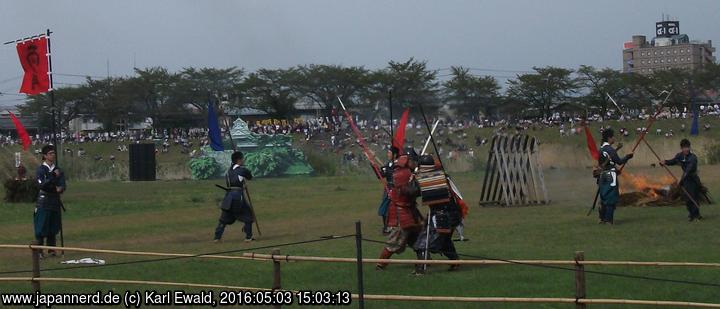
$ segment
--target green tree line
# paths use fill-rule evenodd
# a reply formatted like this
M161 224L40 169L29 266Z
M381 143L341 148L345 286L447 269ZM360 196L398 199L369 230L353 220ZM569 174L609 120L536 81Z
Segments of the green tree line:
M717 96L720 86L720 65L712 63L697 71L673 70L659 71L651 75L629 74L608 68L602 69L587 66L571 69L556 67L534 67L532 72L519 74L507 81L504 88L494 76L473 74L471 69L462 66L452 67L444 79L439 78L438 71L428 68L427 62L411 58L402 62L391 61L383 69L369 70L362 66L322 65L311 64L282 69L260 69L250 73L239 67L221 68L186 68L173 73L162 67L136 69L132 76L97 79L88 78L80 85L55 89L55 97L60 126L66 129L70 120L80 115L93 115L102 125L105 130L113 130L125 123L151 118L155 128L184 127L202 125L208 101L221 102L224 109L250 107L264 111L274 118L289 119L297 114L296 103L307 103L328 111L337 105L337 96L354 108L370 113L386 113L389 92L395 104L409 106L420 103L431 113L443 108L459 115L476 117L481 116L493 118L548 117L559 111L605 115L612 106L606 94L612 95L628 108L637 110L644 108L664 90L673 90L669 103L676 107L688 106L691 97ZM37 115L40 125L47 128L51 124L48 94L30 96L20 108L22 113Z

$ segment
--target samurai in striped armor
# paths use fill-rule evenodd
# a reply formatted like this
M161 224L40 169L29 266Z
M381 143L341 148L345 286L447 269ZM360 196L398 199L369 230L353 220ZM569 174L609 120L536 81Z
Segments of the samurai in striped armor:
M416 241L422 229L422 217L417 208L416 199L419 195L419 188L413 172L417 165L417 154L412 148L408 148L395 160L393 172L393 184L389 192L390 200L387 221L390 231L387 242L380 255L379 259L389 259L394 253L402 253L408 245L412 246ZM379 263L375 266L377 270L382 270L386 268L387 263ZM422 269L422 265L416 265L415 270ZM416 251L416 255L421 256L422 255Z
M417 240L414 246L415 250L421 254L420 259L431 259L425 256L425 252L442 254L451 260L457 260L459 258L452 240L452 234L456 227L460 224L462 216L461 209L448 181L447 177L439 163L432 155L423 155L420 159L420 164L417 177L421 192L422 204L429 207L430 213L425 226ZM450 270L456 270L459 265L452 265Z

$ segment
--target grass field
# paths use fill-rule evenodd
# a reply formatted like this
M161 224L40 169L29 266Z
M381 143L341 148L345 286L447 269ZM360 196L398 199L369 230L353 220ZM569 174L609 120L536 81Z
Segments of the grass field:
M313 239L328 235L354 234L354 221L362 220L365 237L380 240L380 219L375 215L381 192L381 186L369 176L327 177L260 179L252 182L251 190L263 234L256 243L244 244L240 226L234 225L227 229L223 244L210 242L219 211L215 206L223 193L212 186L216 181L98 182L71 182L65 200L68 210L64 215L66 246L169 252L200 253L224 251ZM596 215L585 217L596 187L586 168L547 169L545 175L552 201L550 205L514 208L484 208L477 206L483 174L467 173L453 175L471 207L466 223L467 242L456 243L458 251L463 254L509 259L572 259L576 250L584 250L586 259L605 260L719 262L720 258L720 211L718 206L703 207L704 222L688 224L684 207L640 208L620 208L616 214L617 225L597 225ZM574 297L574 273L526 266L463 267L459 272L447 272L445 267L432 267L426 277L410 277L411 265L393 265L380 273L367 264L364 272L366 294L383 294L530 297ZM179 259L170 261L44 272L44 276L171 281L267 287L272 285L272 266L268 262ZM666 283L588 274L588 297L711 302L720 303L720 288ZM355 264L322 264L309 262L283 263L283 288L321 290L356 290ZM3 204L0 208L0 244L26 244L32 241L32 204ZM587 269L674 279L720 283L719 269L588 267ZM346 257L354 257L354 239L348 238L280 248L283 254ZM43 283L43 291L147 290L168 288L123 285ZM30 253L26 250L0 250L0 272L31 269ZM715 197L720 196L720 166L702 165L701 175ZM105 259L109 264L146 258L109 255L67 253L66 258L96 257ZM480 307L525 308L529 305L433 303L432 308ZM366 304L369 308L416 308L427 304L371 301ZM1 283L0 292L30 291L30 283ZM364 242L364 257L375 258L382 245ZM661 175L663 170L630 166L627 170L637 174ZM42 260L42 268L62 267L59 258ZM396 258L413 258L412 253L406 252ZM545 307L571 307L559 305L535 305ZM256 251L268 254L270 248Z

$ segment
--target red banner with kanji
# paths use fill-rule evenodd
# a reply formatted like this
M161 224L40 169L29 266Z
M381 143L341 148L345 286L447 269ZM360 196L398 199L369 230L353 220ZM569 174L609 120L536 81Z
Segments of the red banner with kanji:
M20 92L30 95L34 95L47 92L50 88L49 68L47 50L47 37L41 37L39 38L20 42L16 46L21 65L24 71L24 76Z

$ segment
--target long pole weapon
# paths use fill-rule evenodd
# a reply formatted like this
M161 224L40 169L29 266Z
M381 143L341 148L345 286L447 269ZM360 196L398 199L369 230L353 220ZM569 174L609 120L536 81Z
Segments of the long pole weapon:
M251 198L249 191L247 187L248 183L243 186L244 193L247 198L247 203L249 207L253 220L255 223L259 235L262 236L262 235L254 208L252 203ZM237 145L234 143L230 129L229 120L223 109L218 105L218 109L223 116L223 124L225 125L228 136L232 146L234 152L237 151ZM210 104L213 104L211 100ZM231 165L235 163L231 162ZM221 186L217 186L221 188Z
M650 150L660 163L664 162L653 148L644 137L642 140L648 148ZM690 200L695 206L699 208L699 204L682 185L679 185L683 192ZM625 116L625 114L616 101L607 93L606 94L607 96L615 106L618 111L621 115ZM680 184L679 180L669 168L666 165L662 164L661 165L674 180L676 183Z
M426 229L425 246L426 246L424 254L424 259L427 260L429 248L429 243L430 221L430 214L431 216L430 210L428 210L427 219L428 221L426 225ZM439 122L437 119L433 126L421 152L421 156L425 154L436 128ZM428 269L427 268L427 264L424 264L424 270ZM417 172L417 167L416 170Z
M663 110L665 104L672 94L673 90L669 92L665 91L662 92L667 92L667 95L663 102L659 106L655 113L649 118L645 129L640 134L633 147L631 151L632 153L636 150L640 143L644 138L646 134L650 129L650 128L654 123L656 119ZM588 211L587 216L589 216L595 208L597 203L597 198L600 192L600 187L598 186L596 193L596 197L594 202L590 210ZM627 163L622 165L618 171L619 175L625 167Z
M388 89L388 94L389 114L390 118L389 120L390 134L389 138L391 142L391 147L394 136L394 132L393 115L392 96L392 89L389 90Z
M385 188L387 185L386 179L383 177L377 164L375 157L369 149L363 136L357 127L354 121L344 105L343 101L342 101L339 96L337 98L342 108L346 118L350 125L362 149L365 156L369 160L375 174L383 184Z
M436 120L430 132L430 136L427 138L423 148L422 147L421 155L424 155L431 140L431 138L435 131L439 123L439 120Z
M55 165L59 167L59 158L64 154L58 142L56 126L59 126L58 119L56 119L56 113L58 118L62 116L56 111L55 98L55 93L53 81L53 76L51 44L50 36L52 33L48 28L46 32L47 44L48 69L49 69L48 75L50 87L49 96L51 105L52 117L52 121L51 130L53 135L51 140L56 148L56 160ZM61 247L64 247L64 237L62 221L62 213L66 211L66 209L61 201L62 212L60 213L60 231L59 229ZM64 256L64 248L61 252L61 256ZM62 128L60 125L60 131L62 132Z
M449 178L444 168L444 164L442 162L441 156L439 152L433 136L433 129L431 129L427 118L421 103L418 103L419 108L425 124L426 128L430 134L429 138L434 148L435 154L436 154L442 170L445 177L446 181L449 181ZM429 242L430 218L431 213L429 208L428 211L426 229L426 237L424 257L426 261L428 260L429 250ZM424 264L422 269L427 270L427 264ZM437 125L437 121L435 125Z

